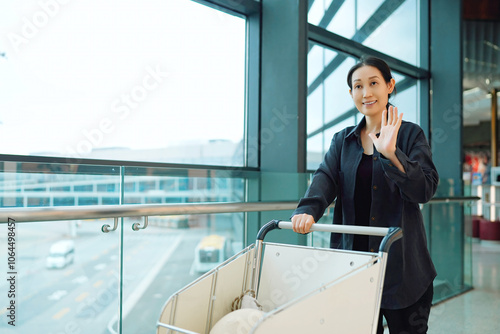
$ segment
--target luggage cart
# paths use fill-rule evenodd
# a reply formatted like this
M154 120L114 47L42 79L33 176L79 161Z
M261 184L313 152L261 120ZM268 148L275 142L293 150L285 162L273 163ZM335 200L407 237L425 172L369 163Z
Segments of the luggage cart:
M256 243L248 247L171 296L163 306L157 325L157 334L171 334L178 333L197 334L208 333L219 320L232 311L231 307L236 298L250 292L255 293L257 300L262 306L263 315L244 332L256 334L299 333L376 333L388 252L392 243L402 237L402 229L393 227L385 228L322 224L314 224L310 231L370 235L383 237L378 253L338 250L262 242L265 236L272 229L292 229L292 222L272 220L261 228L257 236Z

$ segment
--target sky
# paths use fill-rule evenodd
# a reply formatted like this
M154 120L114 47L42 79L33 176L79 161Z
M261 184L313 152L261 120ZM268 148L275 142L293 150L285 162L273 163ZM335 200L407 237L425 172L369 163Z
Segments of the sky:
M105 1L58 0L18 1L0 0L0 151L4 154L35 154L39 152L52 152L65 156L78 151L80 155L92 149L111 147L125 147L133 149L161 148L189 141L224 139L236 142L242 139L244 126L245 36L245 20L210 8L189 0Z

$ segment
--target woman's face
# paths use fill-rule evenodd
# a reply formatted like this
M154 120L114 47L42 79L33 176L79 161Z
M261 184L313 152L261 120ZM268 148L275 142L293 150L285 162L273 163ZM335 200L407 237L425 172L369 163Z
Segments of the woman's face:
M394 78L388 83L386 83L380 71L375 67L366 65L359 68L352 74L352 89L349 91L352 97L356 107L363 115L371 117L374 116L379 116L386 107L388 100L388 95L393 91L395 83Z

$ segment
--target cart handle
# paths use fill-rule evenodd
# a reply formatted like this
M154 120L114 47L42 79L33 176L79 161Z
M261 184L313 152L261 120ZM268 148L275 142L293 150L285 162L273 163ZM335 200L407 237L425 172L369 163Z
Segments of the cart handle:
M378 250L387 253L393 242L401 238L402 238L403 232L401 228L397 227L390 227L386 228L382 227L357 226L332 224L312 224L310 231L317 231L334 233L353 234L380 236L384 237ZM271 220L260 229L257 235L257 240L263 241L266 234L270 231L276 229L293 229L292 222L289 222L277 220Z

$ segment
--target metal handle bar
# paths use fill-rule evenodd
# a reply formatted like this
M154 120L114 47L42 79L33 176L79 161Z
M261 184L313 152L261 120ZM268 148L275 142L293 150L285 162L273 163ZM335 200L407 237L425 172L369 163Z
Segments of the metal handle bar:
M380 227L358 226L345 225L323 224L313 224L310 230L314 232L315 231L336 233L353 234L367 235L380 236L386 236L389 232L389 228ZM280 229L292 229L292 222L280 221L278 224Z
M358 234L380 236L384 237L379 246L379 252L388 253L389 249L393 242L401 238L403 234L402 229L398 227L391 227L387 228L377 227L351 226L347 225L327 224L313 224L310 231L319 231L335 233ZM292 223L278 220L272 220L261 227L257 235L253 266L252 281L251 285L254 291L258 291L258 279L260 276L260 271L263 241L266 234L270 231L276 229L292 229Z
M389 249L393 242L401 238L403 234L402 228L396 227L391 227L387 228L381 227L357 226L330 224L316 224L311 225L311 231L317 231L335 233L368 235L384 237L380 245L379 251L388 252ZM273 229L293 229L292 222L281 221L277 220L272 220L263 226L259 231L257 235L257 240L263 241L266 234Z

